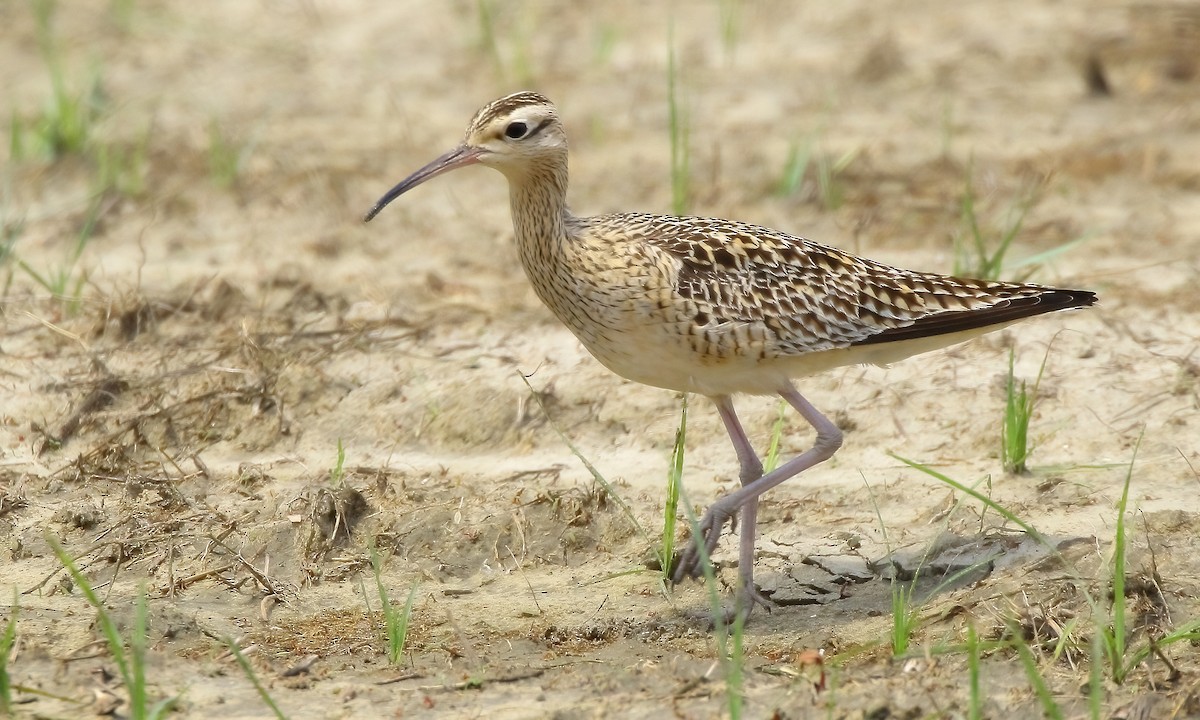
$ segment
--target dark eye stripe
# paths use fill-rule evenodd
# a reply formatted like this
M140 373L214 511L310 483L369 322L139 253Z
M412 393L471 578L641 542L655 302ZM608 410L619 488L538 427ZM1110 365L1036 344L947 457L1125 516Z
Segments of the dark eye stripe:
M523 139L531 138L551 123L551 118L545 118L537 125L527 132Z

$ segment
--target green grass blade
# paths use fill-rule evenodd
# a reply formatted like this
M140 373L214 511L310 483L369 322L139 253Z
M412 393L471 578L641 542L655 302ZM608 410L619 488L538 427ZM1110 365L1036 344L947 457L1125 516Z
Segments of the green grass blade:
M773 426L769 445L764 464L764 474L772 471L777 467L779 459L781 440L785 423L786 413L788 407L785 401L781 399L778 404L778 413L777 418Z
M497 30L495 16L495 9L491 0L477 0L476 4L477 14L479 21L479 45L487 53L498 72L502 77L506 74L497 36Z
M265 687L261 682L254 670L236 642L231 638L225 637L225 644L236 659L243 672L253 685L263 701L272 711L278 720L287 720L286 716L275 702Z
M998 503L974 489L960 483L928 466L902 457L893 453L889 453L890 456L911 467L927 474L959 491L979 501L999 514L1007 520L1025 531L1031 538L1047 547L1054 548L1047 538L1035 528Z
M969 690L969 697L968 716L969 720L982 720L983 716L982 707L982 696L980 686L980 650L978 636L973 623L967 625L967 654Z
M903 584L899 582L893 577L890 587L892 620L891 633L891 645L894 658L902 654L907 650L914 618L910 609L906 590ZM879 522L884 544L889 557L893 551L886 525L876 498L871 488L864 478L864 482L867 486L873 509ZM913 585L917 580L914 576Z
M97 620L114 661L117 665L119 673L126 686L132 688L134 680L123 641L115 624L87 579L78 568L73 559L52 535L46 534L46 540L59 560L67 570L73 581L84 595L87 601L97 611Z
M394 622L389 623L389 661L394 665L398 664L403 655L406 646L407 636L411 621L413 609L419 585L415 581L411 588L402 611L394 618Z
M1074 248L1093 237L1093 233L1088 233L1063 244L1029 256L1021 260L1014 262L1007 267L1011 271L1043 265Z
M731 631L731 641L726 673L727 699L727 706L731 720L739 720L742 715L744 703L744 634L745 616L739 612L734 621Z
M1098 720L1102 719L1104 671L1107 638L1106 633L1106 624L1102 617L1094 617L1095 627L1090 643L1090 660L1088 689L1089 711L1092 720Z
M982 257L984 250L984 244L975 209L975 195L972 180L973 160L969 160L967 165L965 176L965 186L960 201L960 219L966 230L965 234L971 243L971 247L967 249L962 232L955 235L955 252L954 275L968 275L975 274L979 267L978 262L971 259Z
M1004 260L1013 242L1018 234L1031 207L1033 198L1030 196L1019 201L1017 205L1013 210L1016 216L1009 224L1006 230L1001 233L1000 239L990 255L985 256L986 277L990 279L999 279L1004 270Z
M389 605L384 608L384 613L388 643L388 658L390 664L397 665L402 658L407 637L407 633L412 605L414 601L417 587L415 583L410 590L404 609L398 610L393 606Z
M1062 720L1063 716L1061 711L1037 666L1037 662L1027 644L1018 639L1015 644L1020 660L1032 687L1041 704L1045 717L1055 720ZM1019 633L1013 631L1014 636L1019 637Z
M337 441L335 466L330 470L331 484L335 486L342 486L345 474L345 449L342 438L340 436Z
M675 536L678 513L678 509L686 449L686 434L688 403L688 396L685 392L681 401L680 421L672 451L671 462L668 472L666 499L664 505L664 519L661 545L658 555L664 582L669 580L675 549Z
M900 657L907 652L912 635L914 631L919 612L912 602L912 595L915 589L916 576L910 585L892 578L891 585L892 633L891 641L893 657Z
M742 667L743 659L741 648L744 621L739 612L732 626L727 622L722 606L715 575L715 570L706 547L702 543L698 543L700 562L713 620L713 634L716 641L719 662L726 680L727 704L732 718L739 718L742 706L744 672ZM692 543L700 537L699 520L693 510L693 506L686 494L686 490L680 487L681 494L692 534Z
M382 611L386 613L386 608L390 606L390 600L388 591L382 580L382 570L380 557L376 548L372 545L369 549L369 558L376 584L377 595L381 604ZM369 602L367 606L369 613Z
M668 104L671 168L672 210L675 215L686 215L690 206L690 159L689 126L686 111L680 98L680 88L679 71L676 61L673 21L669 31L668 54Z
M388 591L383 583L381 561L376 548L370 547L370 561L375 579L377 592L381 605L381 610L385 624L389 662L395 666L402 658L413 608L419 583L414 583L408 595L404 609L398 609L391 603Z
M741 4L740 0L718 0L721 39L726 61L732 60L737 44L739 32Z
M25 124L17 114L15 108L10 111L9 156L13 163L21 163L25 158L25 149L26 145L25 136Z
M1022 280L1031 275L1035 267L1070 249L1085 238L1080 238L1032 256L1011 265L1006 265L1006 260L1030 212L1036 204L1045 186L1041 183L1028 188L1013 200L1005 216L985 230L980 221L976 195L973 183L973 159L967 165L964 177L964 187L960 201L960 228L954 235L954 274L996 280L1023 267L1025 272L1015 274L1017 279Z
M41 287L51 293L56 294L54 289L56 284L49 278L39 273L22 259L17 258L17 266L26 273Z
M144 589L137 594L133 624L129 639L129 654L132 682L127 689L130 697L130 711L133 718L142 718L147 716L147 694L145 672L145 657L147 637L147 611Z
M8 621L0 638L0 712L7 716L12 713L12 684L9 669L10 654L16 638L17 622L19 611L19 594L14 586L13 593L13 600Z
M791 142L784 165L784 170L777 187L777 193L782 196L792 196L802 187L812 156L812 139L810 138L802 145L796 141Z
M1024 474L1028 472L1027 461L1029 451L1028 442L1028 430L1031 419L1035 398L1023 380L1018 383L1015 377L1015 353L1010 347L1008 372L1006 378L1005 395L1006 401L1002 425L1001 444L1002 464L1006 472L1014 474Z
M1160 650L1171 645L1181 642L1187 642L1193 645L1200 644L1200 617L1187 623L1158 639L1152 639L1130 652L1125 664L1125 675L1144 661L1156 650Z
M1144 433L1144 429L1134 447L1123 485L1122 494L1117 506L1118 513L1114 541L1112 580L1112 659L1112 679L1119 684L1123 682L1128 671L1132 666L1127 665L1126 654L1126 622L1125 579L1127 548L1127 541L1125 521L1134 464Z

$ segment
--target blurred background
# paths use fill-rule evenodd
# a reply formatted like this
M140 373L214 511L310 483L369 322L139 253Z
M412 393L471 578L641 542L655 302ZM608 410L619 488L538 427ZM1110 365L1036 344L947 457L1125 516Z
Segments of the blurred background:
M1020 261L1086 237L1071 261L1087 256L1089 273L1129 270L1121 242L1136 242L1138 257L1184 258L1181 238L1194 238L1198 11L1189 3L1068 3L965 7L936 2L914 5L688 1L649 9L638 3L512 2L215 2L196 7L151 0L61 4L48 0L11 0L0 6L8 142L3 144L4 271L9 286L65 294L62 281L45 288L48 272L75 286L83 275L107 291L183 281L192 272L214 272L244 281L285 269L395 290L396 281L469 262L507 228L504 183L476 171L424 191L394 210L408 231L361 229L355 219L393 182L455 142L476 106L515 89L539 89L561 106L573 144L573 205L578 213L639 210L738 217L899 262L917 260L930 270L970 270L962 206L970 194L982 232L1000 235L1020 223L1020 237L1002 260L1010 277L1030 272Z

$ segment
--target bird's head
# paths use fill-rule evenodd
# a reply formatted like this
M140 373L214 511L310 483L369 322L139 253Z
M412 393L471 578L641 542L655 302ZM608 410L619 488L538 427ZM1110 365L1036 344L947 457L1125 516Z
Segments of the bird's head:
M474 164L481 164L497 168L513 181L539 168L565 167L566 137L555 106L545 97L537 93L526 91L500 98L484 106L473 117L459 146L437 158L396 185L373 206L363 220L370 221L390 202L421 183L448 171Z

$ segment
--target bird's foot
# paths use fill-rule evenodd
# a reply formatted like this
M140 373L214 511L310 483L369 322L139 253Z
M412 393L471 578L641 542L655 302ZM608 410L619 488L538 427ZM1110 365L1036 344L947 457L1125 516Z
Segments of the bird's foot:
M695 534L685 549L672 559L671 583L677 584L690 577L697 578L704 575L704 564L711 561L711 557L717 546L722 529L736 514L736 508L728 511L718 502L711 506L694 528ZM700 552L703 546L704 552Z
M756 606L762 606L767 613L772 612L774 604L769 598L758 590L752 578L745 577L745 570L742 568L742 574L739 578L739 587L735 597L735 606L733 612L728 615L727 622L733 622L739 618L743 626L747 624L750 616Z
M717 615L708 615L709 624L708 631L715 631L719 622L729 631L738 626L745 628L749 623L750 617L756 607L761 606L768 613L772 612L774 605L772 601L755 587L752 581L747 586L740 577L738 589L734 596L734 606L720 609Z

